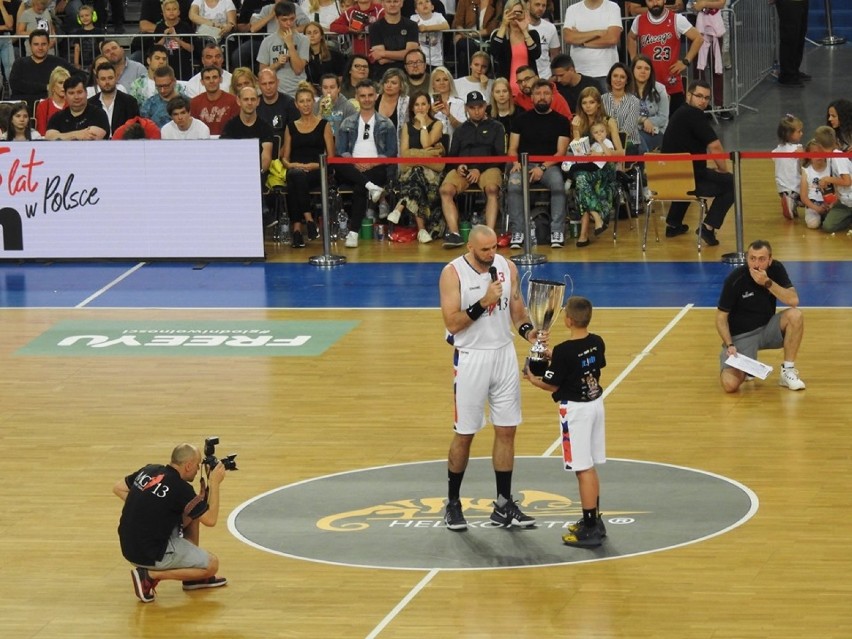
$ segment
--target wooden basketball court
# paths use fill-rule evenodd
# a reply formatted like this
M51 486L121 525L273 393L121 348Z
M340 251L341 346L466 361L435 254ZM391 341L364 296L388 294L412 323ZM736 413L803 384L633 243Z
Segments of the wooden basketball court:
M210 637L560 637L722 639L807 637L846 639L852 635L849 605L852 550L843 516L852 494L847 440L852 419L848 387L851 354L849 307L805 308L806 335L797 363L808 390L793 392L777 387L777 374L726 397L719 387L714 309L691 307L686 300L679 308L598 308L591 327L607 340L606 397L609 456L690 467L729 477L751 488L761 500L757 514L744 525L707 541L648 555L557 567L455 572L372 569L315 563L268 554L238 541L226 528L227 515L246 500L281 486L348 470L445 458L451 435L453 368L438 309L306 309L0 308L0 451L0 635L11 638L152 637L189 633ZM144 606L135 597L115 533L121 506L110 490L116 480L148 462L166 462L172 446L186 440L200 445L211 434L221 437L220 454L236 452L241 470L225 478L219 526L202 531L201 543L219 556L228 587L184 594L176 582L161 583L156 602ZM359 324L321 356L302 358L150 358L22 356L16 352L61 320L355 320ZM852 237L823 235L780 218L768 163L749 169L745 192L746 242L759 236L773 242L775 256L785 262L849 260ZM558 438L554 406L545 392L523 385L524 423L518 433L516 455L542 456ZM643 261L636 233L623 226L617 247L604 236L585 251L540 249L553 261ZM438 246L375 244L346 253L352 262L445 262L452 256ZM698 260L690 237L650 246L646 261ZM728 220L717 248L705 248L700 260L715 262L733 247L733 219ZM317 251L270 247L270 261L302 261ZM489 457L492 436L487 430L475 440L473 456ZM564 474L567 495L576 496L576 481L553 458L553 475ZM618 527L611 526L607 544L618 544ZM772 352L764 360L778 368L781 354ZM445 477L435 476L435 493L443 494ZM603 483L602 507L606 515L607 485Z

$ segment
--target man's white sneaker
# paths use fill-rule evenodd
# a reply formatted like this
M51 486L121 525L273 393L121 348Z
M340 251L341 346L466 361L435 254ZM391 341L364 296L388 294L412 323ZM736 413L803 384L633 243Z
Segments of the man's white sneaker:
M350 248L358 248L358 243L359 235L354 231L349 231L346 237L345 243L345 247Z
M430 233L425 229L420 229L417 236L418 242L424 244L432 242L432 237Z
M793 368L788 368L782 367L779 380L779 385L784 386L792 390L801 390L806 388L805 383L799 378L797 369Z

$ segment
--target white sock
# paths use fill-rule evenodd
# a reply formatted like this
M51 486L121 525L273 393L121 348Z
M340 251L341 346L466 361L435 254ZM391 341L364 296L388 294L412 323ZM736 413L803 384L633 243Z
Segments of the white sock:
M790 361L784 361L783 364L783 368L793 368L795 367L794 362Z

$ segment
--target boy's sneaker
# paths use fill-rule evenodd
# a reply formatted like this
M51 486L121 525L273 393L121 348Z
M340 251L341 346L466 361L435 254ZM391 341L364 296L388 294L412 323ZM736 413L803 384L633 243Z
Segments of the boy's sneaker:
M561 232L551 232L551 248L562 248L564 245L564 234Z
M797 369L791 367L791 368L782 367L779 380L779 385L784 386L792 390L801 390L806 388L805 383L799 378Z
M525 528L535 525L535 519L523 513L519 508L516 501L512 500L511 494L508 500L500 496L497 501L493 502L494 508L490 517L491 521L496 524L508 527L512 525ZM498 503L505 500L503 504Z
M150 577L147 569L139 567L131 569L132 579L136 596L144 603L149 603L155 601L155 589L159 581Z
M458 499L453 501L448 501L446 505L444 520L446 526L449 530L458 531L467 530L467 523L462 511L461 503Z
M460 247L465 244L460 234L456 233L448 233L445 239L443 244L443 248L448 249Z
M182 586L184 591L189 591L201 589L214 588L221 587L227 585L227 578L214 576L207 579L191 581L183 581Z
M510 249L518 249L522 248L524 240L524 233L512 233L510 241Z
M605 525L600 514L599 514L597 518L596 528L601 537L602 538L606 537L607 533ZM575 534L582 524L585 521L581 518L575 523L567 527L567 529L571 534Z
M350 248L358 248L358 242L359 238L358 234L354 231L349 231L346 236L345 243L345 247Z
M582 521L578 523L575 531L566 534L562 536L563 543L569 546L584 548L594 548L599 547L602 543L602 537L597 526L589 527Z

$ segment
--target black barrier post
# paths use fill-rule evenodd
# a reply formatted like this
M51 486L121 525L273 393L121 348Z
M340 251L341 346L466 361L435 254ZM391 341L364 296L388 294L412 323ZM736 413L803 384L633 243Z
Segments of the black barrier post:
M741 155L739 151L732 152L735 199L734 205L735 209L735 230L737 251L733 253L722 254L722 262L729 264L741 265L745 263L745 258L743 236L743 209L742 202Z
M822 45L831 46L843 44L846 42L846 38L841 36L835 36L833 32L832 13L832 7L831 0L825 0L825 11L827 34L820 42Z
M346 263L346 257L339 255L334 255L330 253L330 215L329 196L327 155L324 153L319 156L322 205L322 225L323 255L309 257L309 263L316 266L329 267L340 265ZM346 238L338 238L343 241Z
M544 255L531 253L531 224L529 206L529 177L528 154L523 152L520 156L522 188L522 200L524 224L524 253L510 258L515 264L526 266L535 265L544 263L548 260Z

